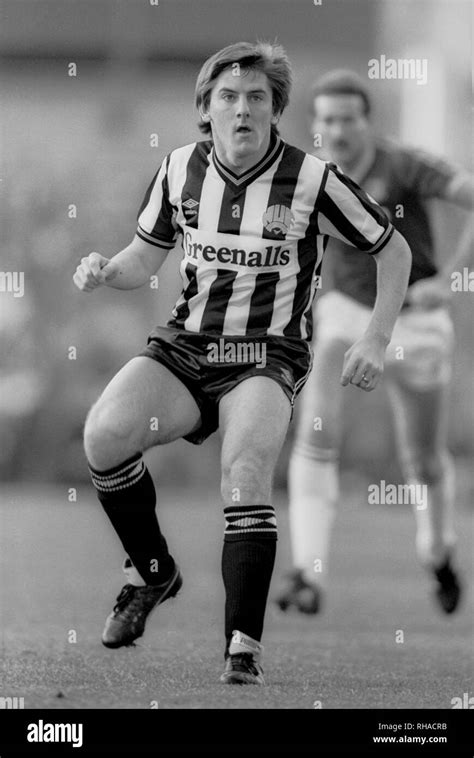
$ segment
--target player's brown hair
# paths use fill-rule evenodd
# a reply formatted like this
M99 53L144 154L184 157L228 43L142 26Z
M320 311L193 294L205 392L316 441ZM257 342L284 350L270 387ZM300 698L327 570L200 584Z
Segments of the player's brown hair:
M368 117L371 110L371 104L367 89L362 78L352 71L347 69L333 70L325 74L316 81L312 89L312 109L314 112L314 100L320 95L359 95L362 101L364 115Z
M224 70L237 62L244 71L255 70L263 72L268 78L272 93L274 115L280 115L288 104L292 80L291 65L284 49L281 45L260 41L255 43L241 42L230 45L220 50L205 61L198 75L195 90L195 101L197 109L208 108L212 89L215 81ZM211 125L201 119L198 125L202 133L211 134ZM271 124L272 131L278 133L277 125Z

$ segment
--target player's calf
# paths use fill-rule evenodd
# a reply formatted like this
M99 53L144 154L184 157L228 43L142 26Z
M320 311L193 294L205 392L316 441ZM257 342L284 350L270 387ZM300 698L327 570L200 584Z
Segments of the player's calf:
M226 657L229 653L229 648L234 630L239 630L253 640L259 642L262 636L267 598L276 554L277 530L275 512L271 505L255 505L247 506L236 503L224 509L226 524L222 557L222 573L226 595L225 614Z
M406 458L403 467L406 475L413 482L424 484L426 489L425 503L415 505L414 512L416 523L416 548L419 561L432 576L434 583L434 597L442 611L448 614L453 613L458 607L462 592L462 585L454 564L454 547L456 540L453 521L454 499L454 466L447 450L420 450Z
M167 542L161 532L155 511L156 501L156 491L151 476L141 454L137 453L119 465L103 471L90 466L91 477L99 499L123 545L126 553L130 557L146 584L157 585L169 579L174 570L174 561L168 550Z

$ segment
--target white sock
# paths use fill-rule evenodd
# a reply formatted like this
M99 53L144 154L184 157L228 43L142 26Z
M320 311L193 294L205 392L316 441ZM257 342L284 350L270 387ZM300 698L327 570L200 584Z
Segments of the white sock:
M447 552L456 544L456 536L454 526L455 475L454 466L450 457L445 456L441 478L436 484L427 484L427 498L426 507L421 508L414 506L413 510L416 522L416 548L419 561L426 567L438 566L444 562ZM410 483L421 484L411 479Z
M328 572L328 556L332 526L335 513L335 507L339 492L338 460L336 451L319 449L305 443L297 443L294 448L290 460L288 478L290 532L294 567L301 569L306 580L320 586L325 586Z
M127 577L127 583L131 584L138 587L142 586L146 586L146 583L141 576L136 568L132 563L128 556L124 561L122 569Z
M253 654L255 660L260 663L263 655L264 646L259 642L237 630L233 630L231 642L229 648L229 654L248 653L246 652Z

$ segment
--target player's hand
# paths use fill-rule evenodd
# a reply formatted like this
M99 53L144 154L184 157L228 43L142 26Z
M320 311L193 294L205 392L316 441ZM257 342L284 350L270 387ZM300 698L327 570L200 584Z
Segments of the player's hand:
M344 358L343 368L340 381L343 386L347 386L350 383L368 392L373 390L376 386L383 372L385 349L386 351L386 344L376 338L368 336L364 336L353 344L345 353Z
M83 257L74 274L73 280L78 289L84 292L89 292L102 285L106 284L114 279L119 272L119 267L117 263L108 259L96 252L92 252L87 257Z
M428 310L447 305L451 298L452 293L449 282L444 278L438 275L420 280L411 285L407 291L407 301L415 308Z

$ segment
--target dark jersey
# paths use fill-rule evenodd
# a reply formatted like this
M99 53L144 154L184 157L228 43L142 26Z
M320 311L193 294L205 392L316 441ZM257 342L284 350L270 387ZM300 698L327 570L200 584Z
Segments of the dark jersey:
M434 158L421 150L403 148L391 142L386 141L377 143L373 163L359 182L369 195L381 205L396 228L408 242L413 258L409 284L435 274L437 270L435 262L432 232L424 201L431 198L442 197L446 186L458 171L443 160ZM376 263L371 257L362 255L337 240L330 240L328 250L333 286L363 304L373 308L376 295Z
M220 162L210 141L198 142L175 150L166 157L148 189L138 215L138 235L148 243L167 249L173 248L180 234L182 238L183 256L180 268L183 288L168 325L190 331L225 335L294 337L310 341L312 332L312 305L322 258L329 237L334 237L371 254L378 252L390 238L394 229L380 207L336 167L283 142L279 137L273 136L266 154L257 165L237 176Z

